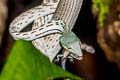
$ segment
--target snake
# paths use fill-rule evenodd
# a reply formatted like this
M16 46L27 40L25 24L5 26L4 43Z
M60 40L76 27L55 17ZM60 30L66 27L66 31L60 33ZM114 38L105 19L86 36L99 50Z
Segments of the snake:
M64 30L66 27L65 25L67 25L70 31L71 30L72 30L77 19L82 6L83 0L43 0L43 2L38 6L24 12L14 19L10 25L9 30L10 34L12 35L15 40L21 39L29 41L32 41L33 45L41 52L49 58L51 62L52 62L58 53L61 49L62 48L60 44L60 38L63 34ZM82 49L87 51L88 52L93 53L95 52L93 47L87 44L82 42L81 47ZM25 31L21 31L30 25L29 24L33 23L32 24L32 30L24 32Z

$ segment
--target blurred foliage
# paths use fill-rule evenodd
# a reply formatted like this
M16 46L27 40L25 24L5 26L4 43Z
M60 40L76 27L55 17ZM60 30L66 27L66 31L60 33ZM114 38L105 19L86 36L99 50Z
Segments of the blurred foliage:
M69 73L69 72L62 70L61 68L50 62L48 58L43 55L37 50L34 48L31 42L24 41L22 40L17 40L10 54L11 55L9 55L5 65L0 76L0 80L52 80L54 78L58 78L65 77L76 80L82 80L82 79Z
M109 9L110 5L110 2L111 4L112 0L92 0L93 4L93 8L99 9L99 12L98 21L100 25L100 27L103 27L104 26L104 22L106 15L109 11L110 7Z

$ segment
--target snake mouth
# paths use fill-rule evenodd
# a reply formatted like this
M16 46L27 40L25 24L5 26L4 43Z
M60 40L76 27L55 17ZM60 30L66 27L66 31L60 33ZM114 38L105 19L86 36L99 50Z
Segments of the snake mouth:
M82 60L83 58L83 56L79 56L75 54L71 53L70 52L70 56L71 56L76 59L78 60Z

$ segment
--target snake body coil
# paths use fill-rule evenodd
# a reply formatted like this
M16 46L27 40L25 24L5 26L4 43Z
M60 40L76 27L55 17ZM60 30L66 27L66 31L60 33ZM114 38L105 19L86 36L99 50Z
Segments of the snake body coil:
M9 30L11 35L16 39L32 40L33 45L45 55L49 57L50 61L52 61L60 50L61 48L59 41L59 39L64 31L65 26L66 24L69 28L69 30L72 30L73 27L79 14L83 0L43 0L43 3L41 5L31 9L23 13L19 16L11 23L10 28ZM33 22L32 29L31 31L25 32L20 32L31 23Z

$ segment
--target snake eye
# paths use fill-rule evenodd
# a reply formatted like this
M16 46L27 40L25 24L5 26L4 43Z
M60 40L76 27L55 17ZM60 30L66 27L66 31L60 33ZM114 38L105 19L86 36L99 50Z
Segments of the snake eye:
M73 49L71 47L67 46L67 49Z

